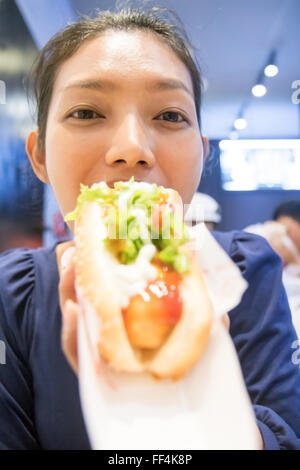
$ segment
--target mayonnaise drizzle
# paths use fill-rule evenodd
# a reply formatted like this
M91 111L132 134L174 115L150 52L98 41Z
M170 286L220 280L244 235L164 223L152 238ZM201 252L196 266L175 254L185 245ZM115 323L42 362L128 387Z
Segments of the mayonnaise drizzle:
M135 262L127 265L118 263L114 258L114 275L122 308L129 306L130 298L134 295L139 294L143 297L145 301L149 300L149 295L145 292L148 282L157 278L157 269L150 263L156 251L156 247L151 242L150 234L149 238L145 236L144 241L145 245L140 250ZM127 210L127 202L135 189L142 189L145 191L152 191L154 185L146 182L133 182L129 188L120 193L117 204L120 211ZM143 225L146 221L146 214L144 210L140 208L135 208L132 211L137 218L139 224ZM108 188L105 182L93 184L93 187L101 186L102 190ZM101 239L104 239L105 227L103 227L101 233Z
M127 307L131 296L138 294L145 296L145 290L149 281L154 280L157 276L157 269L151 264L151 260L156 252L156 248L151 242L141 248L135 262L128 265L120 264L116 264L115 269L115 275L119 291L121 304L122 308Z

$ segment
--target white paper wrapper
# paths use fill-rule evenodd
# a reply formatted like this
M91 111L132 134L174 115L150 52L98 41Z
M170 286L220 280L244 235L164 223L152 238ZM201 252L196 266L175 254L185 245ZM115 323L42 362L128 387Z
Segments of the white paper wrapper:
M178 381L165 380L157 381L147 374L116 373L100 360L96 348L99 329L98 318L90 307L80 299L81 309L78 328L79 370L80 393L83 412L90 441L94 449L138 450L143 449L169 450L216 449L259 449L258 433L252 407L244 384L238 359L231 338L220 320L220 315L237 305L247 285L241 276L238 269L213 238L202 223L192 229L197 238L196 257L204 273L207 286L216 314L214 325L204 353L194 367L182 378Z

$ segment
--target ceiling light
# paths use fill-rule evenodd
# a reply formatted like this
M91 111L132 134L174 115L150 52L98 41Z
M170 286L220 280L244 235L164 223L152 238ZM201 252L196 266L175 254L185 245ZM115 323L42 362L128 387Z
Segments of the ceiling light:
M267 90L267 88L265 86L261 84L256 84L258 85L253 86L252 90L252 94L256 97L262 97L266 94Z
M247 126L247 121L243 118L238 118L234 121L234 125L235 129L240 130L242 130L246 128Z
M264 72L265 76L270 77L270 78L274 77L278 74L279 70L277 66L274 64L270 64L265 67Z

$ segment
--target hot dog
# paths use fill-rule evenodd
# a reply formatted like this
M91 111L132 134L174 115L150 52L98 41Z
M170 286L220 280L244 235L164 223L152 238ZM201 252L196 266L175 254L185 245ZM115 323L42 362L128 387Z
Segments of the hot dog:
M184 375L198 360L208 340L213 318L212 307L205 286L201 270L188 246L190 238L183 221L182 202L178 192L152 183L136 182L132 177L128 182L117 182L112 189L103 181L90 187L82 185L76 209L65 217L66 221L75 220L74 240L75 244L75 266L76 288L95 311L100 319L98 350L103 360L116 371L135 372L149 372L155 377L177 379Z

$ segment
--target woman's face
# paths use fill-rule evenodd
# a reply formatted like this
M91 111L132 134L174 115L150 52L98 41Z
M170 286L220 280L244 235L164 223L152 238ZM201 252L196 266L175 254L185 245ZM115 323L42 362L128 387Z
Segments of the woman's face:
M33 131L28 137L26 148L33 167L38 177L43 181L51 184L63 216L75 207L81 184L90 185L99 181L111 182L135 176L135 180L141 180L173 188L179 192L185 204L189 203L200 181L203 157L203 145L207 145L206 139L201 139L193 96L192 81L188 70L169 47L156 38L155 34L144 32L114 32L110 31L84 43L75 54L62 64L57 73L48 113L44 154L39 151L37 145L37 132Z

